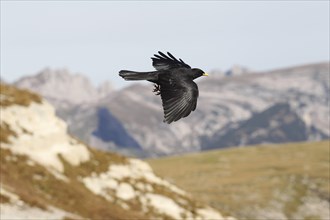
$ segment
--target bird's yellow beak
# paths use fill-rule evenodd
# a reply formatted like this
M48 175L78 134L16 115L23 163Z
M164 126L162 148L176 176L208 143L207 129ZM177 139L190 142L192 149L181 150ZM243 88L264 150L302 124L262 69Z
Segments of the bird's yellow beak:
M208 73L203 73L203 76L209 76Z

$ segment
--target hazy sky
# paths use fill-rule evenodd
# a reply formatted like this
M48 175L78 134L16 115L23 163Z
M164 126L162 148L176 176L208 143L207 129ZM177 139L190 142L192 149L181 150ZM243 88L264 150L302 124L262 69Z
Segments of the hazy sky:
M199 1L162 2L156 1L48 1L1 1L1 77L10 82L24 75L33 74L46 67L57 68L67 67L70 71L85 74L96 84L109 79L118 87L128 83L119 78L118 73L119 69L152 70L150 57L159 50L171 52L192 66L208 71L214 69L227 69L234 64L240 64L255 70L262 70L307 63L329 60L329 1L248 1L244 2L236 1Z

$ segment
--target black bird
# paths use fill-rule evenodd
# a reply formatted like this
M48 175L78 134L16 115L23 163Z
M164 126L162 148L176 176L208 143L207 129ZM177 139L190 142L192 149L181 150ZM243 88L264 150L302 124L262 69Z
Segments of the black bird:
M187 117L190 113L196 109L198 94L199 96L198 86L193 80L201 76L208 76L208 74L197 68L192 68L181 59L176 59L171 53L167 52L167 55L159 51L159 52L152 57L152 65L158 71L144 72L140 72L125 70L120 70L119 75L126 80L146 80L155 83L155 89L152 91L161 96L164 113L164 122L169 124L182 118Z

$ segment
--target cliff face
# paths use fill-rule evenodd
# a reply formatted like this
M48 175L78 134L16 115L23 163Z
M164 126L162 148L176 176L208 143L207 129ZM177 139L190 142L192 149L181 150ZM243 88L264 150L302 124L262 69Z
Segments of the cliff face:
M267 143L302 142L311 139L325 139L328 137L313 126L309 126L291 107L288 103L277 103L264 111L255 114L248 119L240 122L236 127L229 129L223 134L219 134L215 133L211 138L207 138L203 143L202 148L207 149L221 148L235 146L253 145Z
M128 158L112 153L99 151L89 147L67 134L67 126L65 122L55 116L55 111L50 104L35 94L9 86L1 84L1 180L0 194L1 202L1 219L16 218L54 218L58 219L65 218L77 219L82 218L125 219L129 218L212 219L226 219L217 211L195 200L187 193L170 183L155 175L148 164L140 160Z
M127 132L123 126L111 113L107 108L102 107L97 110L98 119L98 125L97 129L93 132L93 135L105 142L113 141L116 145L124 147L132 148L141 149L139 145Z

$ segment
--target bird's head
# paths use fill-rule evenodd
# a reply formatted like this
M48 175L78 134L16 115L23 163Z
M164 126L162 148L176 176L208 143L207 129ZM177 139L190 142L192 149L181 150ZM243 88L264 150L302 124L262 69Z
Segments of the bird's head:
M192 71L193 79L195 79L202 76L207 76L209 75L202 70L197 68L193 68Z

